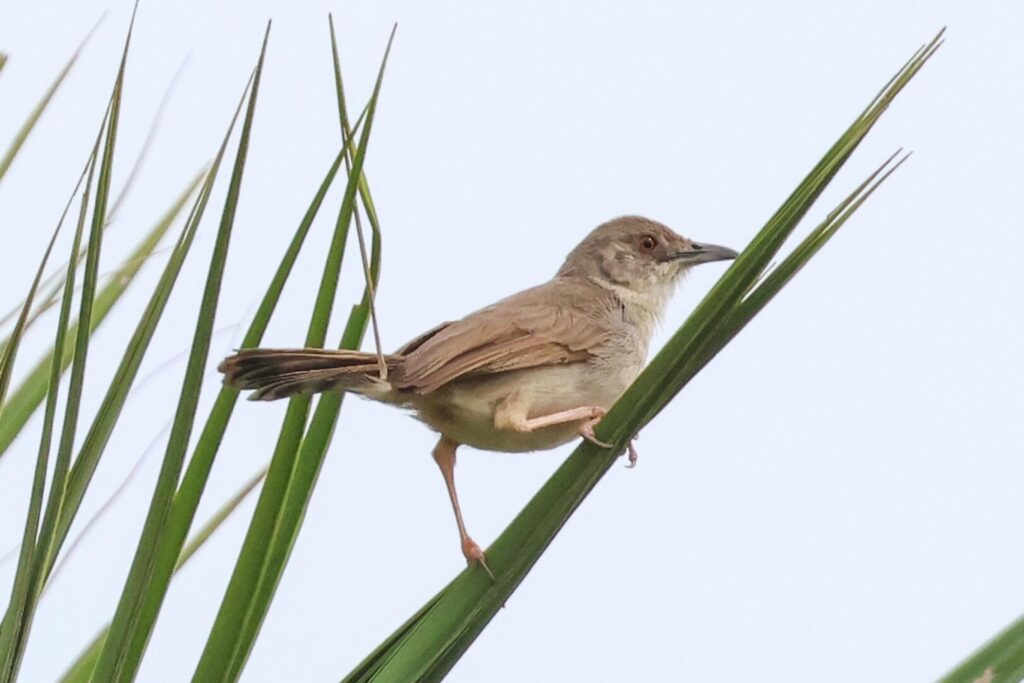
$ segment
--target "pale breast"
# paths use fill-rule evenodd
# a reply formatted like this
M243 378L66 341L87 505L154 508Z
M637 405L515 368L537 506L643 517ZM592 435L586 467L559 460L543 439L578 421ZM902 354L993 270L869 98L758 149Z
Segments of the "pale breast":
M579 423L552 426L528 432L496 428L494 416L497 406L514 392L528 405L527 418L535 418L583 406L610 407L632 381L639 370L639 362L612 362L611 358L601 358L592 363L579 363L561 366L547 366L456 381L432 394L414 399L414 406L420 419L435 430L458 442L486 450L517 452L549 449L578 438Z

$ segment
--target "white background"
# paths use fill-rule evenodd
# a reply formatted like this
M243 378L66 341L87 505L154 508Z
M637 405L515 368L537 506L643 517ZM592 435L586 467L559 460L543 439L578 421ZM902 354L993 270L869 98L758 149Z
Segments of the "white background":
M649 215L694 238L741 248L912 51L948 24L948 42L893 106L804 226L805 230L897 147L916 153L809 267L641 434L639 467L611 470L449 678L454 681L795 681L900 681L934 679L1024 611L1022 516L1024 376L1020 213L1024 52L1020 44L1023 6L1013 2L709 3L514 3L501 10L464 3L182 2L143 2L133 38L115 176L123 182L164 93L187 58L140 177L106 241L105 269L113 268L215 150L257 55L265 20L275 20L200 417L219 385L214 365L240 339L271 272L339 146L326 17L334 11L353 103L366 98L392 22L400 23L366 165L387 240L378 306L386 347L551 276L568 250L595 224L625 212ZM430 452L435 437L413 419L377 404L348 401L290 563L245 672L245 681L336 681L463 567L448 501ZM128 2L5 3L0 11L0 47L12 56L0 79L0 132L8 139L92 24L111 9L0 188L4 310L19 302L100 122L127 24ZM215 201L87 499L82 518L95 511L156 439L140 473L74 553L42 602L23 669L24 681L48 681L58 675L114 609L151 492L181 377L221 199ZM192 675L252 511L251 500L175 579L139 677L143 681L181 681ZM486 546L571 450L507 456L463 450L457 476L470 532ZM285 405L240 403L198 517L201 521L269 457ZM340 193L334 190L265 342L270 346L301 343ZM167 252L163 252L96 335L89 366L85 418L90 420ZM39 425L38 416L0 464L0 554L19 539ZM725 266L700 267L673 302L655 348L678 326ZM353 240L331 340L361 288ZM20 356L19 377L53 333L43 324ZM15 563L0 564L0 588L6 594Z

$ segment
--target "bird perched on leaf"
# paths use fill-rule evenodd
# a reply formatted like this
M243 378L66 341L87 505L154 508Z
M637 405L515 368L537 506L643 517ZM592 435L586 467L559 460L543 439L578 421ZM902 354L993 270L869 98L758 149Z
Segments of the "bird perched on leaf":
M679 235L661 223L637 216L624 216L600 225L570 252L554 278L454 321L442 323L382 358L367 352L317 349L247 349L225 359L220 366L228 385L252 391L251 400L269 400L328 391L351 392L408 410L441 436L432 453L444 477L458 526L462 551L469 565L480 564L490 574L483 551L465 530L454 481L455 453L460 444L504 453L551 449L580 436L603 447L610 447L595 437L593 428L643 368L654 329L681 277L694 265L736 258L737 252L724 247L695 242ZM630 443L631 464L637 456Z

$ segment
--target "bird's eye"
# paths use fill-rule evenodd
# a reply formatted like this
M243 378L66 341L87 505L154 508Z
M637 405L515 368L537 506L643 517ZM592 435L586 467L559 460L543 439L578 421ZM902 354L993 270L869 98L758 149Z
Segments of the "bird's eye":
M647 235L642 238L640 243L642 248L643 249L648 251L652 250L657 246L657 242L653 236Z

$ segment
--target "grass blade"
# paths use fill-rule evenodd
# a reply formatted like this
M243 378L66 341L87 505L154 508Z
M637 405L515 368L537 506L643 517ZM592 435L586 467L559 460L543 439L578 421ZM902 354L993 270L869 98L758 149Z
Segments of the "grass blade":
M61 228L73 201L86 177L93 165L95 154L91 154L85 168L80 176L72 193L64 209L48 244L27 296L23 304L11 334L2 346L2 355L0 355L0 416L2 416L5 399L17 352L23 333L27 328L30 313L36 293L42 279L45 268Z
M376 212L369 189L369 184L362 170L358 175L358 190L369 219L375 245L376 262L372 262L374 258L368 258L360 214L357 205L354 215L356 230L367 293L366 301L368 305L381 379L387 379L387 366L383 359L383 352L375 307L375 288L376 276L371 271L379 270L379 264L381 232ZM328 17L340 125L343 140L351 139L352 135L347 107L333 17L330 13ZM351 176L354 153L346 156L346 170Z
M257 592L245 620L242 633L242 647L237 650L232 673L233 679L239 677L271 603L297 537L338 418L343 396L339 394L337 404L330 400L320 400L298 451L291 480L288 485L279 517L269 544L263 573L259 580ZM365 249L361 249L366 280L360 303L354 306L342 335L340 348L357 349L366 333L368 320L372 315L372 294L379 274L380 244L378 233L375 232L370 262L365 261ZM366 126L349 176L349 187L342 205L342 217L347 222L350 216L357 217L352 183L360 180L371 126L389 53L394 36L394 29L388 43L368 109Z
M437 595L420 617L391 637L392 646L379 649L344 680L348 681L381 680L437 681L444 677L523 579L563 525L613 463L630 438L645 424L731 339L743 322L763 307L835 231L884 178L861 186L815 234L813 242L785 261L754 290L748 304L744 299L788 236L894 98L939 46L942 33L923 50L918 52L841 137L757 235L663 349L616 404L597 428L599 437L616 445L610 452L585 442L570 456L487 551L488 560L498 579L492 582L482 571L465 571Z
M216 455L238 398L238 392L229 388L223 388L215 401L173 503L166 530L153 571L151 584L144 597L145 602L136 629L137 634L153 626L169 584L171 574L175 569L179 551L184 555L189 549L181 550L185 537L192 522ZM243 346L254 346L259 344L300 250L327 191L340 167L342 157L339 153L318 191L278 269L243 341Z
M268 608L291 546L279 533L284 504L292 486L293 473L302 457L299 446L310 401L308 397L297 397L290 400L265 483L224 598L195 673L195 680L227 681L238 679ZM328 256L306 339L306 346L323 346L337 285L348 228L354 209L356 190L366 153L383 75L393 36L392 32L369 104ZM326 397L319 403L311 428L331 433L341 400L332 408L325 408ZM296 533L297 527L285 532L285 536Z
M42 582L48 580L57 556L66 538L89 484L129 393L143 358L175 284L184 261L193 243L195 235L204 212L226 148L226 137L198 194L169 260L128 345L71 470L66 488L57 510L44 521L44 532L48 533L50 539L38 558L42 563ZM236 110L231 126L232 128L241 110Z
M149 584L143 595L134 629L134 647L143 647L151 632L170 583L171 576L196 547L194 538L188 547L182 548L206 484L216 453L219 448L238 397L238 392L226 387L221 389L208 418L174 499L152 569ZM344 151L338 154L317 191L296 232L277 270L242 342L243 347L258 345L267 327L307 235L342 162ZM86 664L76 663L74 670L80 670Z
M151 147L174 85L173 80L161 100L143 143L125 180L109 208L105 229L109 228L116 220L118 209L129 194L137 179ZM63 286L63 275L67 269L67 264L64 264L44 280L42 287L46 290L46 294L42 296L40 305L36 307L29 319L29 325L56 303ZM17 314L21 306L20 304L0 318L0 328ZM79 252L78 259L84 259L85 254L84 250ZM193 184L197 184L203 173L199 173ZM0 342L0 350L5 346L6 340ZM180 71L174 76L176 80Z
M29 505L11 597L0 630L0 680L13 680L17 673L34 607L30 598L35 577L32 561L36 545L56 413L59 386L62 370L58 364L52 363L48 382L46 406ZM87 213L89 192L92 183L99 143L98 137L82 177L78 181L73 194L77 193L83 179L88 178L82 198L82 204L72 246L72 253L77 253L80 247ZM72 301L72 293L77 261L68 260L65 293L58 320L54 348L61 352L65 344ZM33 289L38 283L64 217L63 214L36 277ZM20 327L31 305L31 292L18 322ZM11 338L11 350L17 346L19 331L17 326ZM70 199L65 214L70 207Z
M88 327L90 333L95 331L134 280L143 265L169 230L202 179L201 176L195 178L179 196L126 260L117 269L104 287L96 295L91 323ZM49 370L53 356L52 348L33 368L24 380L11 394L10 399L0 412L0 459L45 397ZM69 341L60 357L62 371L70 366L74 350L74 338L77 334L78 323L74 321L69 329Z
M101 130L104 139L89 235L79 313L82 324L78 327L68 393L47 510L48 515L55 508L62 492L75 438L83 389L89 342L88 326L91 318L99 266L103 229L108 201L127 57L134 17L133 13L113 90ZM55 361L52 368L48 390L54 398L48 402L47 410L49 421L44 427L22 545L20 561L11 602L4 620L0 637L0 681L6 683L15 680L31 628L41 583L40 563L36 561L36 537L42 505L50 443L61 371ZM63 348L69 313L76 264L70 264L55 347ZM95 146L72 252L72 261L80 246L97 152ZM46 542L46 522L38 538L41 548Z
M208 273L182 389L163 462L133 562L93 676L102 681L129 681L135 678L151 629L147 628L138 633L136 628L151 581L153 568L185 460L200 395L204 369L208 354L228 249L238 203L270 28L269 24L249 92L249 99L235 160Z
M45 92L15 136L3 157L0 157L0 181L5 176L14 160L52 99L75 63L82 49L95 28L95 26L72 55ZM6 63L6 56L2 56L2 61Z
M236 510L264 479L267 471L266 465L253 475L229 500L225 502L188 542L182 550L173 570L175 574L187 564L195 554ZM62 683L88 683L97 662L109 629L109 623L92 640L60 679Z

